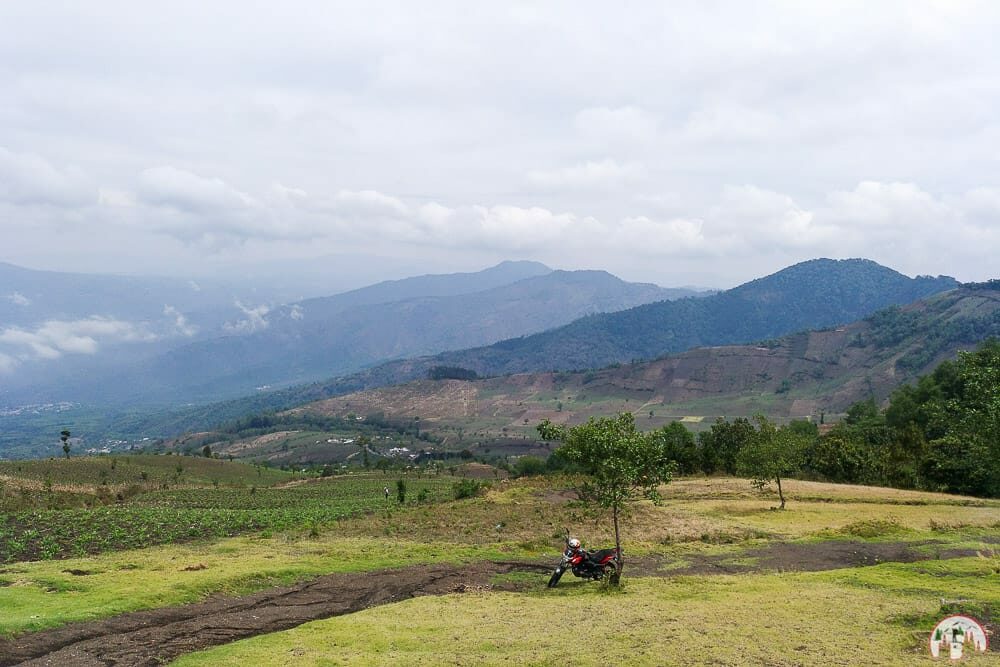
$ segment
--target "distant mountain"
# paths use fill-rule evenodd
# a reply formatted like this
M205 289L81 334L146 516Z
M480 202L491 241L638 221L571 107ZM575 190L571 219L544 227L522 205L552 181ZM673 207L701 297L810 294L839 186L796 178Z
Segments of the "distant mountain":
M532 429L542 418L568 424L624 410L633 412L644 429L653 429L680 418L696 428L721 416L731 417L761 412L780 421L793 418L831 421L855 402L872 398L881 403L899 386L931 371L942 361L1000 334L1000 285L967 286L931 296L900 308L896 305L844 326L791 334L759 345L733 345L699 348L652 361L579 372L550 372L513 375L472 381L424 380L329 398L294 410L333 416L377 414L387 419L408 420L419 416L423 429L442 437L463 431L474 434L469 444L535 437Z
M384 281L365 287L330 296L313 298L298 302L299 307L310 312L316 318L323 318L352 307L395 302L424 297L447 297L484 291L511 284L525 279L543 276L553 271L542 263L527 261L505 261L497 265L478 272L422 275L404 279Z
M270 299L272 295L259 290L217 282L198 282L180 279L103 274L84 274L34 270L0 262L0 330L11 327L30 328L48 321L73 321L94 317L118 320L135 324L144 323L153 327L152 333L162 332L158 327L175 325L177 314L186 315L188 326L216 330L223 322L241 315L235 303L239 299L251 304Z
M857 320L887 306L904 304L959 286L955 278L921 276L911 278L866 259L836 260L818 259L797 264L776 273L704 298L689 298L647 304L623 311L584 317L565 326L534 335L509 339L489 346L445 353L433 356L392 362L328 383L324 389L331 396L363 388L390 385L426 376L433 366L455 366L470 369L482 376L549 370L569 370L598 368L618 363L645 360L698 347L758 341L802 330L822 328Z
M146 359L126 348L113 358L85 357L54 371L58 384L11 382L0 393L0 403L37 402L64 400L123 405L205 402L254 392L262 388L307 382L357 370L389 359L423 355L486 344L559 326L587 314L627 308L652 301L696 294L692 290L662 288L649 284L632 284L600 271L555 271L535 262L506 262L481 272L425 276L385 282L333 296L310 299L278 307L242 308L239 316L225 325L229 335L217 335L182 345L173 345Z
M690 292L664 289L654 285L628 283L601 271L553 271L489 289L468 292L473 286L494 283L502 276L514 277L510 266L500 266L501 271L473 278L459 273L446 282L442 276L425 277L405 286L385 284L344 295L292 304L267 315L263 329L250 335L217 338L179 347L118 377L118 387L127 388L128 399L201 401L253 392L257 387L313 381L339 373L350 372L387 359L437 353L444 350L474 346L555 327L591 313L625 308ZM425 296L389 302L380 301L423 288L445 296Z
M512 339L490 346L390 362L324 382L310 384L132 419L128 427L132 432L175 433L186 430L200 430L226 420L266 411L286 409L326 398L423 379L435 367L455 366L472 370L483 376L498 374L511 367L522 372L586 368L573 346L593 349L596 340L606 352L593 366L628 363L645 355L649 360L689 346L751 342L816 327L823 328L867 317L884 306L916 300L911 294L926 295L956 287L953 278L909 278L872 262L861 260L816 260L791 267L773 275L712 296L651 304L615 314L591 316L542 334ZM588 370L585 376L601 372Z

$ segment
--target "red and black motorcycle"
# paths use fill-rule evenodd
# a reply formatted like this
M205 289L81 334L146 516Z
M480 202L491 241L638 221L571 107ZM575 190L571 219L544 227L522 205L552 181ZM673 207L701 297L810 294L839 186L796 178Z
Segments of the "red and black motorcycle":
M563 553L561 562L555 569L548 582L548 587L555 587L563 574L568 568L575 576L596 581L612 575L618 568L620 560L618 550L614 548L588 552L580 547L578 540L567 540L567 547ZM576 542L576 547L571 543Z

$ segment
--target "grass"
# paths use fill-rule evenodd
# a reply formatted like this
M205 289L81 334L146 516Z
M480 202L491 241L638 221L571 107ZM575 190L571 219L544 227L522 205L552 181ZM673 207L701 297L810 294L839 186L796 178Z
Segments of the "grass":
M622 525L627 557L655 553L668 576L707 555L723 556L730 565L755 565L747 551L777 541L907 541L932 560L812 573L637 578L627 573L624 593L608 596L601 586L566 578L555 591L544 589L545 575L517 573L496 577L494 584L523 586L525 593L476 592L442 597L424 597L241 642L183 658L177 664L536 664L609 664L627 657L630 664L782 665L919 664L922 637L942 614L941 599L964 598L975 609L1000 609L1000 566L995 545L987 543L1000 525L1000 503L945 495L791 481L787 511L771 511L772 500L753 491L746 480L681 478L665 488L666 504L637 503ZM483 497L426 505L409 505L321 523L314 538L307 525L290 530L183 545L174 544L59 561L13 563L0 568L0 633L6 636L141 609L193 602L217 593L240 594L333 572L364 571L422 563L557 558L564 530L570 529L595 548L612 542L609 518L580 505L564 488L574 480L524 479L497 484ZM270 509L284 491L167 490L147 497L148 504L205 509L217 502L253 502ZM937 560L934 555L958 547L983 552L983 557ZM596 631L579 631L579 619L602 618ZM367 494L376 496L387 478L370 478ZM975 659L968 664L996 664L995 657ZM310 484L287 488L309 493ZM443 489L454 480L442 476Z
M199 539L224 537L257 530L283 530L326 523L353 515L394 507L395 496L387 502L382 492L386 485L395 485L388 478L369 475L353 475L276 488L192 488L142 493L129 501L91 509L35 510L11 513L0 517L0 562L58 558ZM453 481L438 477L408 480L410 503L420 496L427 503L451 498Z
M378 538L345 538L323 531L318 538L309 538L307 529L270 538L246 536L222 540L212 544L171 545L60 561L29 562L0 567L0 635L7 636L58 626L70 622L102 618L130 611L194 602L216 593L237 595L334 572L355 572L428 563L536 557L540 554L514 545L492 545L474 546L441 542L423 543L396 540L391 550ZM74 576L71 571L88 574Z
M500 665L818 665L909 665L934 663L924 652L924 637L939 617L941 593L954 590L1000 605L1000 581L986 581L974 558L938 563L932 578L916 570L920 565L890 564L856 570L788 575L749 575L663 579L629 579L623 594L610 596L594 585L569 585L545 591L539 582L528 594L480 593L420 598L341 617L306 624L292 630L254 638L183 657L174 663L177 667L208 665ZM968 659L970 665L999 664L996 654Z

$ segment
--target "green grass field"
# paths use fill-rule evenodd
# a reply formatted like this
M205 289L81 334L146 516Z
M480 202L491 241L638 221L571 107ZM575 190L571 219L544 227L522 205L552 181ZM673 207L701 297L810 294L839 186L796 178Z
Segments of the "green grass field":
M184 656L176 665L260 664L265 665L489 664L786 665L924 664L927 633L943 615L956 609L995 619L1000 603L1000 501L878 488L788 481L788 510L773 511L774 497L754 491L745 479L691 477L663 487L663 505L637 504L622 525L627 557L623 591L566 576L557 589L545 589L546 574L522 572L497 578L519 590L472 590L459 594L419 597ZM243 535L38 562L13 561L0 567L0 635L7 636L125 612L193 602L219 593L241 594L334 572L362 572L425 563L527 560L555 564L565 528L575 532L592 548L609 544L612 538L608 518L574 500L571 478L533 478L495 484L483 497L448 501L451 479L408 480L410 499L424 481L436 495L422 503L386 504L379 490L394 477L338 478L275 489L175 489L138 496L134 508L209 512L270 511L325 502L365 495L376 498L369 514L362 508L291 527L273 527ZM903 547L921 555L916 562L847 563L820 571L783 571L795 563L760 558L771 547L819 551L846 543L879 547ZM744 572L715 574L705 563L744 567ZM1000 664L1000 653L974 657L967 664Z
M921 630L929 631L941 612L937 596L944 586L983 596L987 567L973 558L936 568L932 581L914 565L867 567L862 574L816 573L630 579L623 593L609 594L594 585L571 585L552 591L536 586L522 593L477 593L419 598L346 616L309 623L289 631L258 637L183 657L173 664L181 667L200 665L406 665L609 665L909 665L934 663L924 652ZM991 604L1000 604L1000 587L995 576L986 593ZM996 653L967 660L964 664L1000 664Z

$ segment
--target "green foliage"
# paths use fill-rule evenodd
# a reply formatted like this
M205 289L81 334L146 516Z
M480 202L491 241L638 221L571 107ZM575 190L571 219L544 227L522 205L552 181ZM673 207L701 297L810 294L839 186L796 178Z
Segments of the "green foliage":
M548 419L538 425L538 431L544 440L562 442L558 450L568 461L576 463L589 480L582 490L581 497L597 503L602 507L611 508L617 548L621 554L619 516L626 503L636 500L641 496L659 501L658 487L671 480L676 465L668 455L667 446L668 438L656 433L642 433L636 429L634 415L626 412L610 418L591 418L587 423L573 427L552 424ZM620 575L619 568L612 583L617 583Z
M470 381L478 379L478 374L473 370L455 366L434 366L428 372L429 379L433 380L454 379Z
M944 362L932 373L921 378L915 385L902 387L894 393L885 412L880 412L873 400L852 405L843 421L811 449L809 466L812 471L829 480L933 490L992 497L1000 496L1000 343L991 339L974 352L962 352L955 361Z
M517 460L514 466L514 470L517 476L528 476L544 474L547 470L547 465L546 461L538 457L532 456L520 456Z
M71 447L69 443L69 440L71 436L71 432L68 430L61 431L60 439L62 443L62 449L66 458L69 459Z
M720 468L720 463L719 454L713 432L709 430L700 432L697 437L698 456L699 466L703 472L709 475L713 474Z
M754 486L762 489L773 481L777 483L781 508L786 507L780 480L800 471L806 459L807 450L810 443L808 437L787 426L778 428L763 415L756 415L754 419L756 430L753 437L740 450L737 461L737 470L742 474L749 476Z
M667 459L676 463L676 471L680 474L691 474L700 468L699 452L694 436L682 423L675 421L653 433L653 437L661 439L659 445Z
M254 531L300 529L356 515L379 508L383 504L382 480L373 477L347 476L325 481L279 488L203 488L147 492L136 496L125 503L90 509L36 510L0 515L0 562L60 558L161 544L227 536ZM432 479L410 480L426 500L443 501L450 496L447 482Z
M405 504L407 485L404 479L401 478L396 481L397 499L398 503L401 505Z
M452 484L453 497L457 500L476 497L489 488L489 484L474 479L464 478Z
M740 450L754 437L755 429L748 419L741 417L737 418L730 422L720 417L711 427L711 440L715 456L721 469L728 474L735 475L737 471L737 460Z

